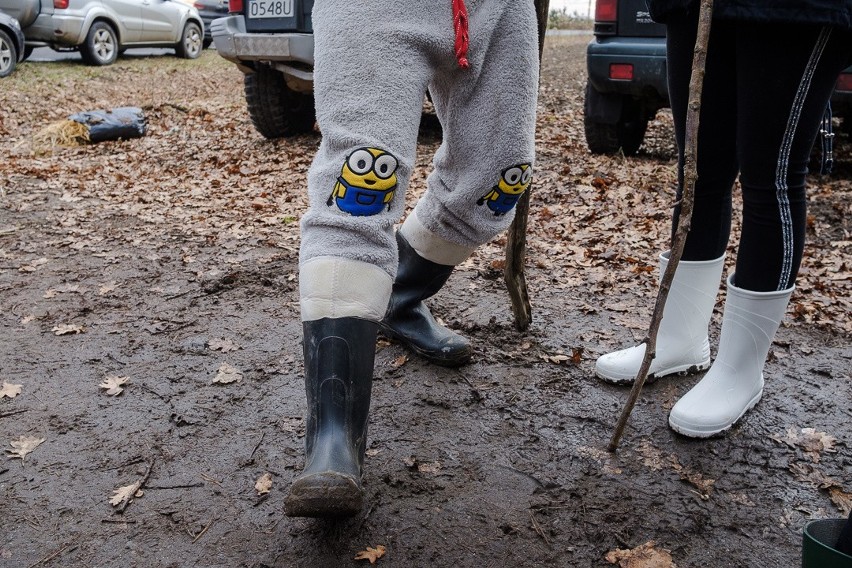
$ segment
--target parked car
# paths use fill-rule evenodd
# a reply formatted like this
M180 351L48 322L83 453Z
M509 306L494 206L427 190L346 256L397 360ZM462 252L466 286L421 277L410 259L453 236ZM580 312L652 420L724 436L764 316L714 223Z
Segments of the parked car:
M212 39L210 29L212 21L217 18L222 17L227 15L229 10L229 4L228 0L196 0L193 5L197 9L204 24L204 41L203 46L205 49L211 45Z
M173 47L178 56L191 59L199 57L202 49L204 25L195 8L174 0L0 0L0 10L18 19L22 27L26 42L26 49L30 51L36 47L49 46L57 50L79 50L85 62L92 65L108 65L114 62L120 52L134 47Z
M235 63L244 74L244 87L249 115L256 130L267 138L285 137L312 131L315 121L313 89L314 46L311 13L314 0L294 0L285 2L273 0L230 0L228 16L213 20L210 27L213 41L219 55Z
M594 37L587 47L587 62L588 80L585 93L584 116L584 129L588 149L595 154L612 154L620 151L627 155L635 154L643 142L648 123L660 109L669 107L665 55L665 27L652 21L643 0L597 0L595 9ZM839 77L831 102L833 115L841 118L841 126L847 132L852 133L852 66Z
M836 83L834 92L831 101L832 113L836 116L841 118L841 127L847 133L852 134L852 66L850 66L840 75Z
M587 61L588 79L585 95L584 114L584 127L587 144L591 152L597 154L608 154L622 151L626 156L635 154L643 141L649 120L653 119L659 109L670 106L666 81L665 42L665 27L652 21L643 0L596 0L594 38L587 47Z
M25 40L18 20L4 13L0 12L0 78L10 75L14 70L17 64L24 59L25 52L24 47Z

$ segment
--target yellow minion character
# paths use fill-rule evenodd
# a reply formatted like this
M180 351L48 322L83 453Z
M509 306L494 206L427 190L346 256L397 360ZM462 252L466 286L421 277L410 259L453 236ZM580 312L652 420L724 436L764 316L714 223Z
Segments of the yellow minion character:
M397 186L397 175L398 159L390 153L378 148L360 148L355 150L347 157L334 188L327 201L328 207L336 202L339 209L354 216L364 216L378 214L387 206L388 211Z
M488 193L477 200L477 205L487 204L488 208L493 211L495 216L502 216L514 208L520 197L529 187L532 176L532 167L530 163L523 163L503 169L499 182Z

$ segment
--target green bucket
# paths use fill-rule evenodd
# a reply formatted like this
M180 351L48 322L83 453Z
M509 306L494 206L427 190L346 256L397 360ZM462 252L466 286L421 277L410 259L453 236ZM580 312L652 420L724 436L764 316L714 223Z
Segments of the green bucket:
M803 531L802 568L852 568L852 557L834 548L847 519L823 519L808 522Z

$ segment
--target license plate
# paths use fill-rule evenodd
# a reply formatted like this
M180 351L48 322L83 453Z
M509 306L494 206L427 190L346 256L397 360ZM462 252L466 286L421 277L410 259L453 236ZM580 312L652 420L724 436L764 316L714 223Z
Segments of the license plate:
M292 17L294 15L293 4L293 0L250 0L248 4L247 16L252 19Z

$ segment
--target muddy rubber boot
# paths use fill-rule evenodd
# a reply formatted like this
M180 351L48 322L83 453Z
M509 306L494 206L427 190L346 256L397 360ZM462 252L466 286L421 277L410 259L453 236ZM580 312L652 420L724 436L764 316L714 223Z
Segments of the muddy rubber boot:
M396 234L399 252L399 265L387 311L380 325L382 332L391 338L401 341L418 354L431 362L444 366L455 367L466 363L471 359L472 349L468 339L437 323L423 300L434 295L443 287L453 270L454 266L438 264L421 257L401 234Z
M648 380L674 374L689 374L707 369L710 365L710 353L708 329L719 288L725 256L709 261L680 261L670 289L657 337L656 355L650 366ZM642 344L603 355L596 360L595 373L602 380L616 384L633 384L645 353L646 346ZM663 252L659 259L659 279L663 274L668 264L669 252Z
M669 424L673 430L687 436L699 438L709 437L727 430L761 399L764 381L762 371L771 343L783 317L794 287L782 291L766 292L755 292L737 288L732 274L728 279L727 296L723 317L718 354L707 374L675 404L670 413Z
M306 430L306 463L304 471L294 482L285 501L285 514L292 517L342 517L357 514L363 506L363 491L361 485L361 471L364 455L374 362L377 327L377 323L357 318L322 319L303 322L307 407Z

